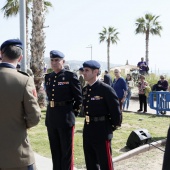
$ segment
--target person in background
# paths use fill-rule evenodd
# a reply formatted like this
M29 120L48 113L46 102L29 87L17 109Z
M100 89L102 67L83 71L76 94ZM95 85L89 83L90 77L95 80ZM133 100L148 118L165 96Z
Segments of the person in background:
M138 87L139 101L139 106L140 106L139 110L136 111L140 112L144 111L142 112L145 113L147 112L147 98L145 94L145 89L147 85L148 87L148 82L145 81L145 76L144 75L140 75L140 77L137 87Z
M65 64L64 55L62 52L55 50L50 51L51 66L54 71L45 75L45 85L46 93L48 97L48 102L46 114L46 118L45 122L47 129L52 157L53 165L53 170L73 170L73 140L74 134L75 118L79 113L81 108L82 102L82 92L80 83L76 74L64 69L64 62Z
M139 68L139 72L142 76L143 75L147 74L148 70L148 66L146 62L145 62L143 57L142 57L140 62L138 62L137 67Z
M127 95L127 87L125 79L122 77L121 78L121 73L119 69L115 69L114 72L115 78L114 78L112 86L116 93L118 97L120 106L121 116L121 123L123 119L122 110L123 110L122 107Z
M170 170L170 126L168 130L166 145L165 147L165 151L164 155L163 162L162 170Z
M111 86L112 86L112 79L107 70L105 70L104 81L103 82Z
M127 85L127 94L125 100L123 104L123 110L125 110L125 106L126 106L126 110L128 110L130 100L132 92L131 90L134 86L134 81L133 83L132 76L129 74L127 74L127 76L125 80Z
M83 88L83 102L85 117L83 132L83 146L85 158L86 166L87 170L95 170L99 169L104 170L113 170L113 167L111 151L111 141L113 136L113 132L120 124L120 111L119 102L116 94L113 88L107 85L98 79L100 64L94 60L90 60L83 63L83 67L84 71L83 72L85 81L89 84Z
M21 67L20 64L17 64L16 69L19 71L21 71Z
M85 82L83 72L83 67L80 67L79 70L79 80L81 84L81 85L82 90L85 85Z
M160 75L160 80L156 83L158 84L153 85L152 90L153 91L167 91L168 89L168 81L166 80L164 75Z
M34 82L32 78L26 73L16 70L17 63L21 61L22 57L22 42L18 39L11 39L6 41L2 44L0 48L2 57L2 63L0 63L0 98L0 110L0 137L1 135L0 144L0 170L36 170L34 154L31 147L27 134L28 129L35 126L39 123L41 115L41 110L38 104L37 99L37 95Z

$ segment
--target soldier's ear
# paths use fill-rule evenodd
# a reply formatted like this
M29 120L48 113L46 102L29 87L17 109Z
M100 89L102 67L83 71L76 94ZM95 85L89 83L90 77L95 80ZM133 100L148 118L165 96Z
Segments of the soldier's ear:
M65 63L65 60L63 60L63 63Z
M23 56L22 55L18 58L18 62L20 62L22 60Z

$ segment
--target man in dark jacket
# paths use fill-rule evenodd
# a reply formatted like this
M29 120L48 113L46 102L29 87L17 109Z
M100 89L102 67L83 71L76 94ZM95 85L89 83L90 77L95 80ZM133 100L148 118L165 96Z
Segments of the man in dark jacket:
M162 170L170 170L170 126L168 130L168 131L166 144L164 158L163 162L163 166Z
M101 170L113 170L112 158L111 153L111 140L113 136L113 130L115 130L120 123L120 111L119 102L116 94L113 88L98 80L100 65L97 61L93 60L83 62L84 73L83 71L85 81L89 84L83 88L83 104L85 116L85 120L83 132L83 147L84 151L87 170L98 170L97 163Z
M45 122L47 127L48 134L50 145L52 156L53 166L53 170L73 170L73 139L74 133L75 117L80 111L82 103L82 93L80 83L75 73L69 71L64 69L64 54L56 50L50 51L51 65L53 72L45 75L45 83L46 91L49 103L47 107L46 120Z
M112 86L112 79L107 70L105 70L104 80L104 84L105 83L109 85Z

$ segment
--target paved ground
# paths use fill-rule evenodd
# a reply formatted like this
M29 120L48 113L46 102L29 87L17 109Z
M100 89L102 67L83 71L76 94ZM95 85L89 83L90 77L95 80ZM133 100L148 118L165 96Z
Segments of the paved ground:
M46 158L39 155L35 153L36 164L37 166L37 170L52 170L52 162L50 158ZM135 95L135 101L133 98L130 102L128 112L137 112L137 111L139 108L139 102L136 97ZM149 111L145 114L149 113L147 114L156 114L156 110L150 109L148 105L148 110L146 111ZM169 111L165 114L168 116L170 116L170 111ZM73 170L77 170L76 168ZM154 170L156 170L155 168Z

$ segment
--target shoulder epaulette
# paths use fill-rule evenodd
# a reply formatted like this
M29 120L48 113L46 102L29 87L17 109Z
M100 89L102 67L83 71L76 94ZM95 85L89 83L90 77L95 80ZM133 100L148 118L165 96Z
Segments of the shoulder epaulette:
M18 72L29 77L30 75L28 73L18 70Z

